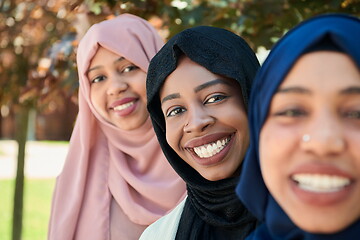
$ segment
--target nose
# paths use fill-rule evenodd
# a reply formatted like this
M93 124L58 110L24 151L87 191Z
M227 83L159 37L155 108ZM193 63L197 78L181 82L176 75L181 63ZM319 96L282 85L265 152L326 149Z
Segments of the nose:
M183 129L185 133L197 132L201 132L203 131L210 126L214 124L215 120L215 119L207 110L202 107L194 107L194 105L192 109L188 109L188 114L186 120L186 122Z
M319 156L334 155L338 154L345 150L346 146L346 141L340 120L335 117L328 114L326 115L322 114L324 115L315 119L312 119L307 130L302 137L301 141L302 141L301 145L303 150L314 153Z
M125 91L129 88L129 86L126 80L118 76L117 77L115 73L108 78L107 94L110 95L116 95L121 93Z

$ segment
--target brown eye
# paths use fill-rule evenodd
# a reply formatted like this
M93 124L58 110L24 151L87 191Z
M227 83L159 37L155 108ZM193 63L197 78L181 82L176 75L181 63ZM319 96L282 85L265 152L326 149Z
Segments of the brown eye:
M215 95L213 96L212 96L205 101L205 104L209 103L213 103L222 101L223 99L227 98L227 96L221 95Z
M360 111L350 111L345 113L345 117L353 119L360 119Z
M296 117L305 116L306 114L306 112L302 110L298 109L289 109L275 113L275 116L279 116L292 117Z
M172 109L166 114L166 117L172 117L182 113L185 112L185 109L181 107L177 107Z
M130 65L132 66L125 67L122 72L125 73L130 72L134 70L138 69L140 68L134 65Z
M107 78L103 75L99 75L101 76L98 76L92 79L91 82L92 83L97 83L105 80Z

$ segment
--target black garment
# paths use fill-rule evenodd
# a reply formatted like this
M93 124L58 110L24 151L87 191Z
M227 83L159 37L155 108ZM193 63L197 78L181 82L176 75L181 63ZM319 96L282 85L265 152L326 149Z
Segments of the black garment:
M187 184L188 196L180 221L176 239L243 239L256 226L256 220L245 208L235 194L235 187L238 181L238 177L225 179L217 181L209 181L204 178L176 154L166 141L165 128L165 120L161 108L159 94L160 89L168 75L176 69L179 57L184 54L193 61L203 66L212 72L235 80L240 84L244 103L247 109L248 99L252 81L260 65L254 53L248 45L242 38L227 30L213 27L202 26L185 30L168 41L152 60L149 66L147 80L147 87L148 107L155 131L163 151L171 165Z

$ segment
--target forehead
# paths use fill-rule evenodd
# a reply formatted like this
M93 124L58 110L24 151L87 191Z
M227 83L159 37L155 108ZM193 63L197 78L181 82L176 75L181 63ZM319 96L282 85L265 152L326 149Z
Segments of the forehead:
M171 81L174 79L183 79L184 82L185 80L191 78L195 78L199 80L199 81L203 79L199 78L200 77L211 77L218 76L204 67L197 63L193 61L189 58L185 56L184 56L180 58L178 62L177 67L166 79L166 81Z
M195 87L215 79L220 78L220 76L211 72L204 67L196 63L189 58L185 56L179 59L177 67L165 80L161 88L160 93L160 97L163 92L174 91L178 92L185 91L189 91Z
M120 56L114 52L107 49L101 46L99 46L92 59L92 61L93 61L106 57L113 56L115 56L113 57Z
M344 86L344 85L360 83L359 74L359 70L352 59L347 55L341 52L327 51L317 51L315 52L307 53L299 58L294 65L285 78L280 87L284 87L294 85L313 87L325 89Z
M119 54L105 48L101 46L99 46L97 50L91 60L89 68L96 65L105 65L112 64L115 62L121 62L117 60L122 60L120 61L126 63L130 62L130 61L126 59L126 58Z
M166 78L160 90L160 98L164 94L171 92L175 92L188 91L196 85L198 85L202 80L206 79L210 76L212 76L212 73L201 66L192 61L188 57L183 57L179 59L177 68Z

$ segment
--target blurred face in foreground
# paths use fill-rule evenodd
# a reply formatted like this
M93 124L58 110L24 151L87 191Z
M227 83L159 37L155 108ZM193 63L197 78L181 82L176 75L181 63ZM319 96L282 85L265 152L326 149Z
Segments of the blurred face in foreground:
M166 123L166 137L169 144L180 157L206 179L212 181L223 179L236 175L239 167L244 157L249 142L247 117L242 99L241 90L239 84L234 80L228 79L212 73L205 68L186 57L179 59L178 67L167 78L160 92L160 98L162 109Z
M319 51L303 55L296 63L285 79L272 99L268 116L260 135L260 160L263 177L266 185L275 199L296 225L306 231L314 233L333 233L342 230L359 218L360 214L360 92L360 77L359 70L349 56L342 53L329 51Z
M140 127L148 119L148 113L146 107L146 90L145 86L146 80L146 73L138 67L124 58L100 46L97 52L91 62L87 74L91 86L91 100L97 112L106 120L121 129L126 130L132 130Z

